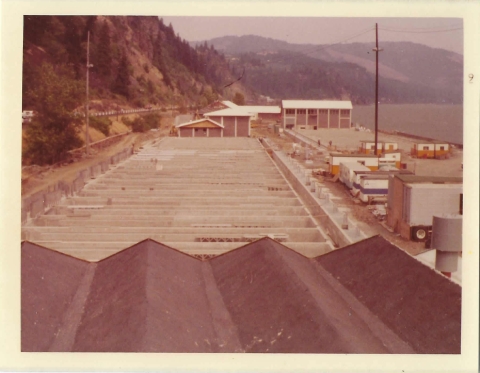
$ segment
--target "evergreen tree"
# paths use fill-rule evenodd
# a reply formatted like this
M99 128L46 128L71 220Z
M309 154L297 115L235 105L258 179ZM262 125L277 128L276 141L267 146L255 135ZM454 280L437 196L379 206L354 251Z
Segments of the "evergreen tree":
M153 51L153 59L152 63L162 74L164 82L167 86L173 87L172 83L167 70L164 60L162 46L162 35L159 29L157 36L154 46Z
M236 92L232 100L232 102L236 104L241 106L245 105L245 99L243 94L239 92Z
M130 89L129 91L130 82L129 65L127 55L124 51L118 67L117 77L116 78L113 87L113 91L119 94L124 96L128 99L130 95Z
M109 77L111 73L112 63L111 50L110 33L108 23L104 22L100 31L99 39L98 44L96 50L96 60L94 64L99 74L104 77Z
M35 87L25 93L32 108L36 111L36 115L26 128L26 147L24 155L33 164L51 164L63 160L69 150L81 146L82 142L78 137L78 128L81 123L79 119L71 113L80 103L83 96L83 85L74 79L72 72L63 67L54 69L52 65L45 63L39 69Z

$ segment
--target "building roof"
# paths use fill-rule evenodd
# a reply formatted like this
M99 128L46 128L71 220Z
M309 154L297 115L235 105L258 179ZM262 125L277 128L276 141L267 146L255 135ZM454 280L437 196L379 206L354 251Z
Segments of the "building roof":
M356 158L378 158L378 156L374 154L357 153L353 154L334 153L330 153L331 156L333 157L337 157Z
M230 101L222 101L223 104L229 108L234 108L238 107L238 105Z
M271 106L239 106L239 108L243 108L244 109L248 112L254 113L275 114L280 114L281 110L280 106L275 106L269 105Z
M426 176L403 174L398 174L394 175L405 183L463 183L463 177L454 177L432 176Z
M390 329L418 353L460 353L461 331L461 287L435 272L379 236L376 236L321 256L316 259L340 283Z
M307 258L271 239L265 238L211 259L203 261L151 240L146 240L96 263L89 263L28 242L22 244L21 351L147 352L368 353L460 353L461 288L381 238L377 236L314 259Z
M203 118L196 120L178 124L175 126L178 128L182 127L187 126L198 124L204 122L208 122L213 124L219 127L223 128L225 127L221 124L217 122L207 118Z
M359 140L360 143L375 143L375 140ZM377 141L377 144L383 144L386 142L384 141Z
M282 100L282 107L285 109L296 109L294 108L303 109L352 109L352 105L351 101L341 101L313 100Z
M250 117L253 113L248 112L243 109L242 110L240 106L235 108L229 108L215 111L206 113L204 113L204 116L208 117L209 116L246 116Z
M175 122L174 120L175 126L176 126L183 123L190 121L194 119L194 115L190 114L180 114L182 115L177 115L175 118Z
M434 144L449 145L449 142L445 141L437 140L417 140L413 141L413 144L421 145L426 144Z
M346 167L351 171L367 171L368 167L365 166L358 162L354 162L340 162L340 165L344 164L343 165Z

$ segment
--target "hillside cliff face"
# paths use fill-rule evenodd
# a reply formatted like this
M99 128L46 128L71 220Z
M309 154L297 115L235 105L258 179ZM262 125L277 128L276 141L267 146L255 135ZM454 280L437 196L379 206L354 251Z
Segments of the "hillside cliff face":
M166 25L157 17L51 16L24 16L24 53L23 108L34 109L35 103L28 93L35 89L40 66L45 63L68 70L76 81L85 82L87 57L87 36L90 32L90 73L90 95L92 99L104 99L106 106L109 99L128 106L141 107L148 105L161 105L174 104L178 105L207 104L218 97L227 96L231 92L223 92L223 87L234 79L225 58L212 47L201 45L193 48L175 32L171 25ZM236 84L237 91L245 93L245 88L240 84Z
M227 36L210 40L206 42L225 54L233 67L239 70L245 67L248 79L246 83L259 93L277 98L330 99L350 98L356 104L374 103L375 55L372 51L374 43L357 43L333 45L291 44L283 41L251 35L246 36ZM463 57L456 53L409 42L381 42L383 50L379 55L380 101L387 103L422 103L459 104L463 102Z

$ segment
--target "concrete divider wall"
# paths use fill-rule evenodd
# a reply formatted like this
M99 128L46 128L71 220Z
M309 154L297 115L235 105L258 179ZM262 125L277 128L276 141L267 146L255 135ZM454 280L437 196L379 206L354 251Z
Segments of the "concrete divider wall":
M133 152L131 148L126 148L113 156L106 160L88 168L77 172L77 176L72 183L68 183L62 180L57 183L53 184L42 190L22 199L21 211L22 217L22 224L27 223L28 217L34 218L45 213L45 209L58 205L63 196L70 196L81 191L90 177L96 177L109 170L109 164L115 164L128 158Z
M35 218L40 215L44 213L44 203L43 199L37 199L31 204L31 208L30 213L31 218Z
M44 204L45 208L49 208L58 204L60 201L62 197L62 192L58 190L56 191L45 194L44 200Z
M295 176L291 170L285 165L276 152L272 152L272 158L300 197L307 206L311 213L321 224L329 234L330 237L337 246L341 247L349 245L356 241L346 235L344 231L339 224L336 223L329 215L327 211L323 208L309 191L310 186L307 186ZM358 240L366 238L359 235Z

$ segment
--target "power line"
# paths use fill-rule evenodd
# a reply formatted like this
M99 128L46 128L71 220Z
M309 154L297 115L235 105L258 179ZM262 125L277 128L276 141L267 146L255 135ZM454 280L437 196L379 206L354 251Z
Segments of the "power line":
M375 29L371 27L362 31L339 41L331 44L319 46L312 49L296 51L288 51L298 53L303 55L307 55L324 50L329 48L340 44L344 42L358 37L365 34ZM291 56L279 59L271 62L285 62L291 59L294 59L300 57L296 55L292 56Z
M408 33L433 33L448 32L452 31L463 30L463 27L454 28L446 29L396 29L392 29L382 27L378 29L389 32Z

